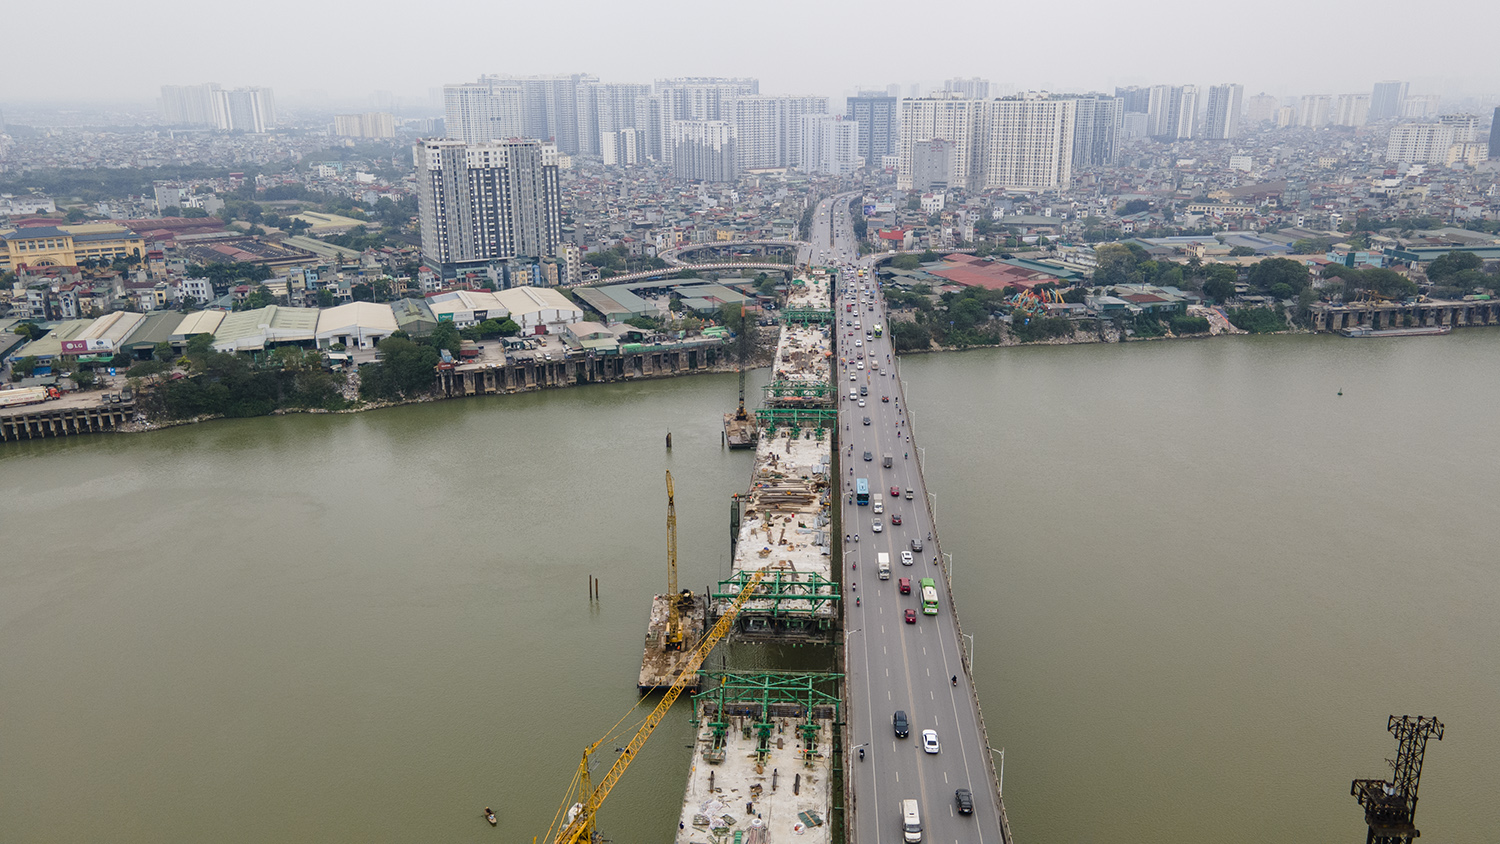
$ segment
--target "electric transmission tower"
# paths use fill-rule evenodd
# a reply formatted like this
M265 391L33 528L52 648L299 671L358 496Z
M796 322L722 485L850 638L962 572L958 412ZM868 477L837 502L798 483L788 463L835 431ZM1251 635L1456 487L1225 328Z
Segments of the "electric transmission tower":
M1388 729L1398 740L1398 751L1395 759L1387 760L1393 770L1391 780L1357 779L1352 782L1351 793L1365 810L1365 816L1368 827L1367 844L1408 844L1420 834L1413 822L1427 738L1443 739L1443 725L1436 718L1392 715L1388 720Z

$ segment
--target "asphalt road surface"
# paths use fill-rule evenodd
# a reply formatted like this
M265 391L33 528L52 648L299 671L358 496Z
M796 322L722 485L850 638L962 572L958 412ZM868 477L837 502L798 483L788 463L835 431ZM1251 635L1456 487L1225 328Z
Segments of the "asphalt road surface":
M812 264L840 267L834 305L839 359L835 377L840 415L844 497L844 530L851 536L845 547L846 612L849 771L853 784L852 831L858 844L897 844L904 840L899 804L910 797L919 801L924 841L1001 844L1001 822L991 762L978 725L978 717L944 580L947 574L931 532L927 494L918 471L918 452L910 439L889 332L876 339L872 327L886 324L886 314L871 269L863 280L844 267L871 267L870 259L859 259L848 210L851 194L824 201L814 215ZM939 607L937 615L922 614L919 579L931 576L938 584ZM871 495L883 495L884 513L851 502L856 479L867 478ZM971 790L975 813L961 816L956 809L955 789ZM910 736L896 737L891 720L896 709L908 713ZM941 752L924 753L921 732L935 729ZM890 554L890 580L878 580L877 553ZM923 541L910 566L900 561L915 537ZM901 595L897 586L900 578L911 578L912 594ZM915 610L915 624L904 621L907 609ZM882 467L884 454L892 455L892 467ZM868 390L859 407L861 385Z

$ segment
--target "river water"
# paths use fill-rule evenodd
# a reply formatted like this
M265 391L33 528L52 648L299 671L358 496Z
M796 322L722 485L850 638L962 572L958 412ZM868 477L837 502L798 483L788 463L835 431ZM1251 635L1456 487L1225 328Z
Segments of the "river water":
M734 404L734 376L702 377L449 401L366 413L225 421L146 434L13 444L0 449L5 551L0 562L0 841L495 841L479 810L496 807L506 841L544 833L581 753L639 700L634 688L650 594L664 588L664 469L675 474L682 584L701 589L728 568L728 497L746 485L752 456L720 449L719 416ZM1347 782L1386 774L1389 713L1435 714L1448 724L1448 738L1429 746L1418 826L1437 840L1484 841L1500 821L1490 790L1500 754L1500 566L1490 544L1499 517L1495 332L1472 328L1446 337L1391 340L1291 337L990 350L907 359L903 371L966 631L976 636L976 679L994 743L1006 747L1006 800L1019 841L1099 841L1118 836L1167 842L1357 839L1364 827ZM682 707L664 723L605 806L602 831L618 842L666 840L677 815L692 733ZM824 653L742 647L738 663L817 668ZM623 739L601 744L598 777ZM588 575L602 578L602 601L586 599Z

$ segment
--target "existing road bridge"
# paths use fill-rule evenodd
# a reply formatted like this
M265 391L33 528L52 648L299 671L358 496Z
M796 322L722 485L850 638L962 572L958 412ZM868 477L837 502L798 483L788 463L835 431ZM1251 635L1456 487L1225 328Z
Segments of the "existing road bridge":
M841 393L839 427L843 531L861 538L844 544L846 714L845 762L850 840L859 844L902 843L901 801L912 798L919 803L924 842L1009 844L1010 836L992 752L971 675L970 665L935 524L936 498L926 490L889 332L877 339L872 328L886 321L885 307L873 278L873 265L886 255L859 256L845 195L823 202L815 213L813 262L834 267L857 265L872 270L867 280L841 270L835 290L836 387ZM972 794L972 815L961 814L954 797L959 788ZM889 581L878 579L877 558L888 553L892 569ZM897 735L892 718L898 709L908 718L908 736ZM924 752L922 731L935 730L939 751ZM872 503L856 504L858 480L865 480ZM920 583L931 577L935 593L924 599ZM910 594L901 591L901 579L910 581ZM873 512L878 494L882 512Z

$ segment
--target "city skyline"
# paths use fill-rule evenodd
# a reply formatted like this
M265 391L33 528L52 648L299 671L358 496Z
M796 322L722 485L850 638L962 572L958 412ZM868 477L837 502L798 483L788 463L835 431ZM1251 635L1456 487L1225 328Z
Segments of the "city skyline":
M401 16L399 29L389 28L378 14L353 21L336 9L270 0L225 38L216 21L175 14L158 0L128 10L93 0L82 0L69 39L74 55L115 55L121 42L213 43L214 62L196 66L174 51L146 50L109 60L109 73L100 73L102 60L51 64L20 46L12 66L45 69L0 76L0 103L150 103L161 86L214 80L229 88L268 85L288 103L318 100L355 105L384 90L406 103L427 102L430 90L489 74L590 73L607 82L640 83L676 76L754 76L762 81L762 93L844 97L859 89L918 83L937 88L948 78L978 77L1024 90L1083 92L1124 85L1213 84L1232 79L1251 91L1285 95L1366 92L1380 80L1409 80L1412 93L1485 96L1500 93L1500 70L1487 61L1486 35L1500 17L1488 3L1462 0L1451 19L1475 22L1443 33L1443 50L1345 51L1338 60L1298 59L1298 40L1285 21L1297 20L1297 32L1337 31L1345 42L1380 45L1392 18L1405 10L1386 0L1367 5L1353 19L1338 9L1273 0L1216 28L1214 17L1179 1L1156 6L1149 14L1092 0L1070 14L1066 41L1006 34L1050 31L1056 20L1039 7L1008 10L1003 20L980 3L961 3L945 12L944 22L969 18L975 26L891 27L890 21L909 17L898 4L812 6L777 0L757 7L757 17L796 24L774 29L776 40L733 38L698 6L670 0L626 16L595 0L570 5L566 40L516 38L502 55L475 40L490 29L552 31L558 25L552 8L517 6L438 9L425 16ZM270 62L275 55L329 56L330 32L350 43L350 61ZM44 6L20 6L13 15L19 30L43 26ZM461 12L466 25L457 37L445 11ZM412 44L451 46L419 54ZM361 61L360 54L386 55L391 61ZM767 48L797 61L774 61ZM640 50L653 40L669 49ZM1219 32L1234 33L1234 44L1226 45Z

